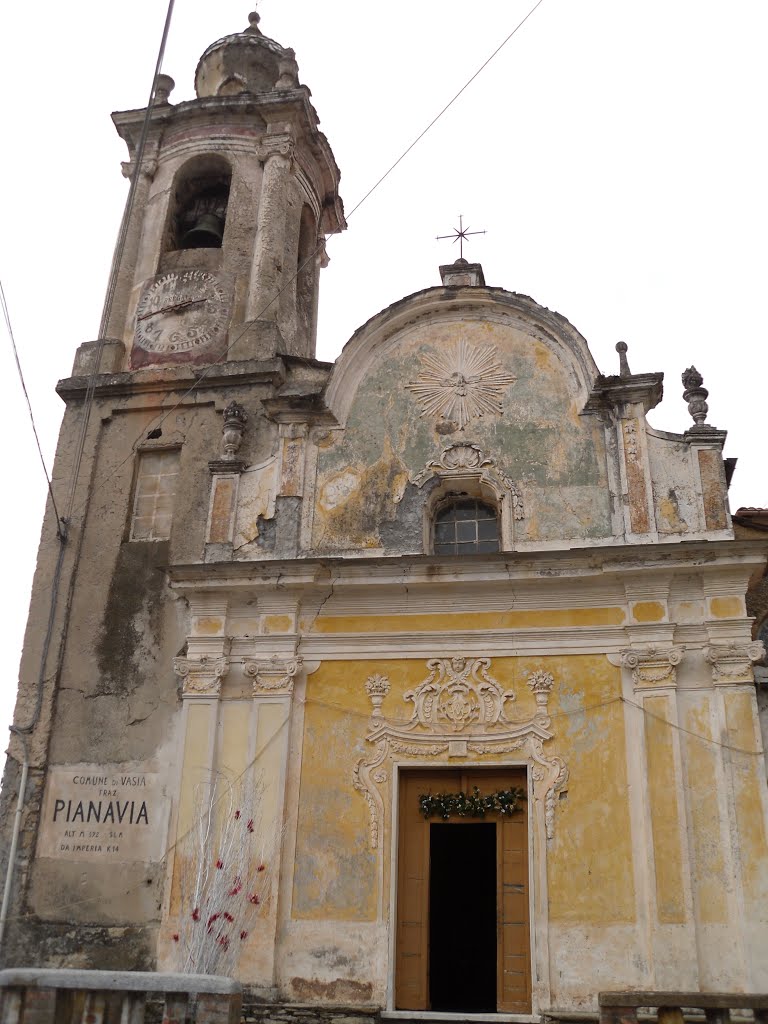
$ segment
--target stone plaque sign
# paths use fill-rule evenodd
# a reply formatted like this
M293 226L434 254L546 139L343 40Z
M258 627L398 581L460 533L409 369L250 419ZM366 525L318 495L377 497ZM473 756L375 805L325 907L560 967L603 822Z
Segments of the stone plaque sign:
M87 765L55 766L49 769L38 842L38 857L105 862L137 861L151 862L162 860L167 836L169 803L159 774L131 767Z

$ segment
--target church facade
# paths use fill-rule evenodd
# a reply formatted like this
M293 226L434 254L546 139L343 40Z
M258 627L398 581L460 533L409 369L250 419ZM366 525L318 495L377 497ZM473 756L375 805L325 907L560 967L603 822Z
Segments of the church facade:
M39 557L3 795L5 856L13 855L12 893L2 952L7 964L230 972L261 997L281 1002L407 1011L531 1015L592 1010L605 989L764 991L768 988L768 798L752 669L764 654L745 604L747 585L765 566L765 538L734 532L727 499L725 432L708 425L704 382L692 366L682 376L692 427L681 435L654 430L645 417L662 399L662 374L632 372L622 345L616 375L601 375L583 337L567 320L525 296L486 285L481 266L461 260L440 269L441 281L389 306L356 331L333 366L315 359L314 344L324 237L345 227L338 170L290 51L264 36L254 15L248 29L213 43L199 60L195 100L174 105L161 77L141 153L143 109L114 114L135 188L100 340L82 345L59 392L66 405L54 476L55 487L77 475L75 511L62 542L49 509Z

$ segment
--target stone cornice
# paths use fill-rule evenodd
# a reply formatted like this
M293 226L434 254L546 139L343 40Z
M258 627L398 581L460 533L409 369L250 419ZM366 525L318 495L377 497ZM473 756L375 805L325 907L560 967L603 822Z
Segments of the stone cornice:
M647 373L624 376L605 376L601 375L597 378L585 407L585 412L598 412L608 407L629 404L642 404L646 413L659 404L663 396L663 373Z
M110 374L105 372L94 377L78 376L61 379L56 386L56 391L66 403L84 399L90 382L96 397L120 397L144 394L165 394L180 390L185 392L199 379L204 368L197 366L182 365ZM230 361L216 365L212 371L206 374L197 390L198 395L201 391L229 386L238 387L251 384L261 384L269 388L278 388L285 383L287 376L286 366L281 358L262 361L254 360Z
M707 424L702 424L692 427L685 431L682 439L689 444L704 447L714 447L720 449L724 447L727 436L727 431L718 429Z
M352 558L307 556L288 561L266 560L237 562L178 564L168 568L172 587L182 591L187 589L215 591L230 588L238 592L245 587L272 589L278 582L282 591L295 587L304 592L313 587L320 593L331 586L376 589L388 586L395 588L452 584L470 586L509 587L510 583L545 589L554 582L591 588L599 580L601 585L621 587L619 603L624 604L624 586L628 573L648 579L673 576L678 572L747 577L766 562L764 541L751 539L698 543L592 547L584 549L513 553L467 558L414 555L391 557Z

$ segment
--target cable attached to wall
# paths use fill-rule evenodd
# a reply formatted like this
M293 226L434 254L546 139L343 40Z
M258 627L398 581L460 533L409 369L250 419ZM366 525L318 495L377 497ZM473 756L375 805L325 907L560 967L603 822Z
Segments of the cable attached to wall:
M24 808L30 759L25 737L33 733L39 721L45 684L50 681L45 675L56 616L68 534L85 443L105 339L104 335L110 316L118 279L118 268L121 263L148 136L158 77L162 67L175 0L169 0L148 101L136 154L134 167L112 264L95 356L89 376L71 479L65 517L59 515L47 473L49 488L57 522L57 534L60 544L50 590L49 609L36 686L34 709L29 722L24 725L11 724L10 730L22 744L23 755L17 807L15 814L0 915L0 950L2 945L15 867L16 853ZM54 682L59 679L72 602L72 596L79 563L83 534L81 529L72 566L68 598L61 627L56 669L51 678ZM88 499L82 507L87 509L93 492L89 489ZM7 313L3 294L3 311ZM6 321L10 329L10 318L6 315Z
M522 27L545 0L538 0L525 15L437 114L365 193L346 216L348 221L380 186L403 160L427 134ZM213 370L230 360L238 344L247 334L251 321L248 321L230 342L226 356L204 367L194 381L174 404L145 424L132 443L130 451L100 483L105 484L135 455L137 445L144 439L148 425L161 427L165 422L206 379ZM266 304L256 314L253 319L260 320L267 311L293 283L327 243L324 237L308 255L295 272Z

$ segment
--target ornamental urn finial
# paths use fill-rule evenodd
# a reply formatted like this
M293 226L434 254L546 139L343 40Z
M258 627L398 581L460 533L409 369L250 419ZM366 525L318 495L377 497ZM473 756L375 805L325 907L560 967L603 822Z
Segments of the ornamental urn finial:
M246 423L248 418L245 409L237 402L231 401L224 411L223 436L222 446L225 460L234 460L240 448Z
M155 81L154 101L155 105L164 105L169 104L169 97L175 86L175 82L173 78L166 74L158 74Z
M694 429L706 426L705 422L708 411L708 405L706 401L709 391L703 387L703 378L693 365L683 372L681 379L684 387L683 398L688 404L688 410L695 422Z
M390 685L388 677L376 674L368 678L365 684L365 688L373 706L372 715L373 718L382 718L382 713L381 708L384 698L389 691Z

